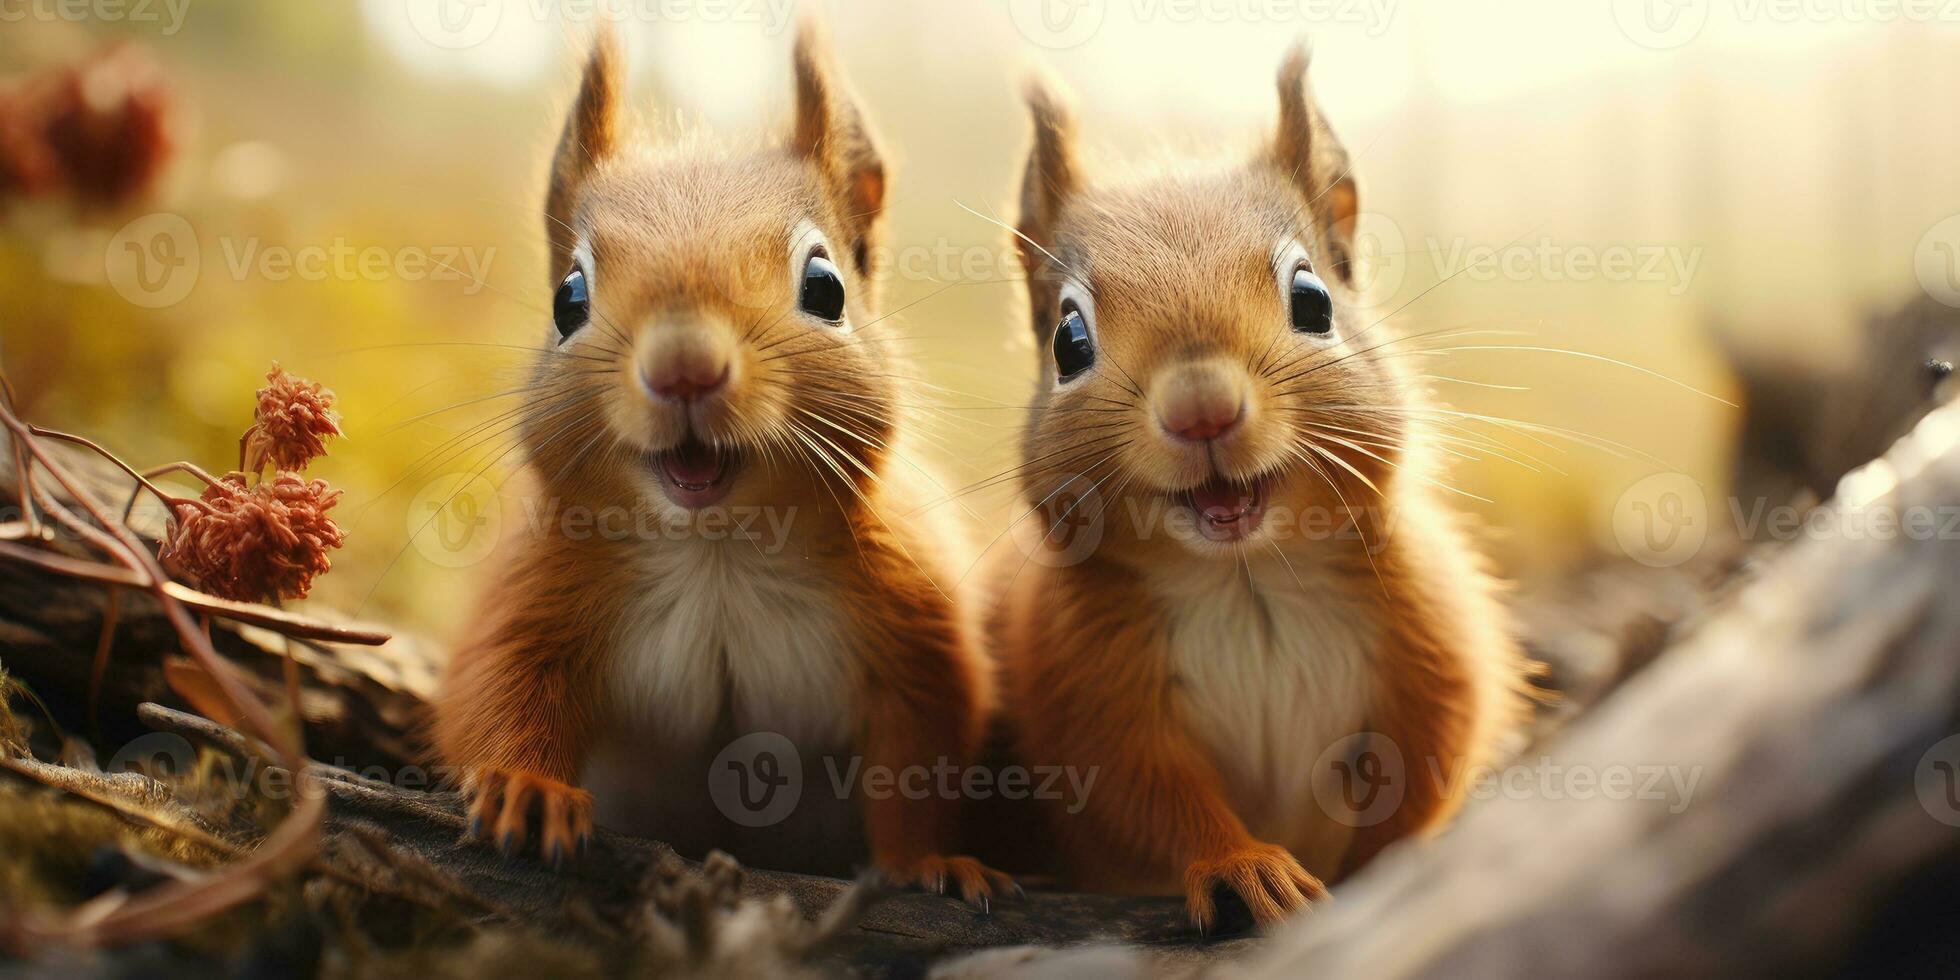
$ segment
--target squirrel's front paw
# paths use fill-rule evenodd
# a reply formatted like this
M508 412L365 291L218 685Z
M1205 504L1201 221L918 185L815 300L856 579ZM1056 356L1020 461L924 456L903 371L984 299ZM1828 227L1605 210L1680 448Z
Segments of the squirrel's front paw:
M1258 923L1263 925L1276 922L1326 896L1325 886L1302 867L1289 851L1276 845L1257 843L1230 852L1217 858L1194 861L1185 870L1184 881L1188 910L1193 923L1207 932L1214 922L1216 911L1211 892L1217 884L1224 884L1240 896Z
M568 857L585 849L591 836L591 798L588 792L538 773L521 770L473 768L465 778L463 789L468 802L467 836L493 842L506 857L524 852L534 812L538 820L538 853L556 867L562 866Z
M946 894L949 882L957 889L960 898L984 911L990 910L991 900L995 894L1021 894L1021 889L1007 873L990 868L975 858L963 856L926 855L908 860L880 864L879 869L890 884L896 887L917 887L940 894Z

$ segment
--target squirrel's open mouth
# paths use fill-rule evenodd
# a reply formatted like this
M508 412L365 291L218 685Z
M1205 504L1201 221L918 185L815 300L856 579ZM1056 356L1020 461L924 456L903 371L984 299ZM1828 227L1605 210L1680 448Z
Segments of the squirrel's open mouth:
M1181 494L1182 502L1196 513L1198 532L1210 541L1227 542L1242 540L1255 532L1263 520L1267 491L1267 479L1262 476L1247 482L1230 480L1215 475L1211 480Z
M659 477L663 491L673 504L690 509L710 507L725 498L730 489L739 460L735 449L714 447L690 435L685 442L671 449L651 454L651 462Z

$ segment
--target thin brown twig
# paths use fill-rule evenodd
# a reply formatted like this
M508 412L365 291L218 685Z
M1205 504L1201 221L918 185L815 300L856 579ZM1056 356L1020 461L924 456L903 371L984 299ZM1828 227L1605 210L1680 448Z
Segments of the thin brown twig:
M31 538L40 537L39 517L31 501L32 482L33 478L31 465L17 439L10 438L9 442L20 484L28 493L24 495L23 510L23 521L27 529L27 536Z
M99 741L101 737L100 720L100 695L119 618L122 589L111 585L106 590L100 634L91 667L88 688L87 722L91 736Z
M300 675L292 637L283 637L282 650L283 659L282 670L285 692L291 717L291 723L297 728L303 729L304 720L300 698ZM280 601L276 595L268 598L266 604L276 609L281 608Z
M152 468L141 473L141 477L150 480L174 472L187 472L201 480L209 486L218 486L222 482L200 467L185 460ZM130 520L136 503L143 489L143 485L139 482L131 491L123 507L121 518L126 525Z
M173 581L162 586L170 597L202 613L263 628L299 639L372 646L383 645L392 638L388 633L337 626L267 606L218 598ZM123 567L73 557L17 544L0 536L0 557L31 564L53 573L101 584L139 589L147 588L143 577Z
M26 429L35 436L73 443L89 449L118 467L135 480L142 488L147 489L167 505L190 503L202 503L191 498L182 498L166 493L143 474L137 471L101 445L85 437L40 426L29 424Z
M40 538L39 520L33 504L33 475L32 464L19 438L10 435L8 439L13 456L18 480L22 491L21 500L24 521L29 529L29 537ZM5 407L9 413L15 412L16 398L11 382L0 373L0 399L4 399Z

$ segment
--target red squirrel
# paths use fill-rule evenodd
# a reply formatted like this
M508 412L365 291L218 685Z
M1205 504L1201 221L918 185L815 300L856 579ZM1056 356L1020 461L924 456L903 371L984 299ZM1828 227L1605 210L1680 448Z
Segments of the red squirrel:
M1023 761L1095 771L1088 793L1050 812L1063 880L1079 888L1180 895L1200 928L1213 925L1215 887L1230 888L1264 924L1305 907L1396 839L1437 827L1463 799L1467 767L1487 763L1524 716L1525 664L1490 576L1457 517L1438 500L1424 395L1394 357L1389 328L1352 307L1357 189L1347 156L1307 91L1305 49L1295 48L1279 71L1279 126L1251 157L1220 165L1180 164L1122 180L1097 180L1080 160L1073 115L1050 82L1029 85L1035 140L1025 168L1017 233L1041 365L1019 473L1030 517L1050 528L1093 521L1102 536L1083 554L1000 551L999 604L989 628L1003 677L1003 707ZM1354 801L1385 794L1394 802L1364 811Z
M794 42L795 122L787 139L735 150L700 135L660 138L629 131L618 44L603 34L591 55L552 162L545 211L554 312L526 392L522 439L532 491L554 505L659 516L668 534L570 535L555 526L516 540L445 675L434 708L433 739L443 759L463 772L471 834L562 862L583 847L594 821L662 838L687 855L719 847L752 864L839 875L866 861L895 883L950 887L976 903L1009 884L1007 877L955 852L958 800L872 790L865 778L836 793L836 776L966 761L993 698L970 615L941 589L967 567L955 532L899 504L929 494L916 467L902 462L901 384L892 344L878 331L873 264L887 179L875 139L808 23ZM710 765L731 741L764 731L786 737L802 767L800 800L785 818L751 827L709 791ZM733 531L745 511L786 529L780 543ZM790 779L791 772L755 772L766 783Z

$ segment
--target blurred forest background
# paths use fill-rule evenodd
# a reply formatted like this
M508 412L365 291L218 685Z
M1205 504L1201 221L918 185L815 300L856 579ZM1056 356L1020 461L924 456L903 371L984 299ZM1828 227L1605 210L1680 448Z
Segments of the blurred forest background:
M1853 17L1776 19L1747 5L1692 3L1707 18L1690 37L1657 34L1621 3L1501 2L1183 6L1163 0L1062 0L1069 35L1025 4L854 0L823 5L842 63L882 137L894 174L887 239L902 259L882 288L942 416L927 423L949 485L962 488L1007 468L1036 364L1003 231L965 209L1008 219L1027 134L1018 81L1030 65L1045 64L1076 90L1090 144L1121 154L1249 146L1273 124L1273 75L1283 48L1302 33L1314 39L1317 96L1358 162L1374 277L1370 298L1405 332L1465 327L1519 332L1465 344L1534 344L1622 360L1732 398L1721 350L1735 343L1779 348L1795 361L1856 358L1854 321L1916 294L1929 263L1952 262L1960 200L1960 116L1941 97L1960 89L1960 25ZM66 202L0 202L0 357L30 419L93 435L140 464L185 458L226 469L269 361L335 388L350 437L314 469L348 492L338 514L350 539L312 601L438 633L468 611L462 597L483 565L455 568L408 544L431 479L482 470L496 483L517 463L496 419L527 361L522 346L544 337L549 299L539 216L546 151L560 123L591 22L584 3L483 0L494 24L480 39L446 32L437 0L284 3L214 0L156 1L152 19L63 17L24 1L0 27L0 80L69 64L120 40L140 45L169 78L181 144L152 201L76 213ZM1454 482L1478 496L1501 564L1524 580L1556 575L1612 541L1612 507L1629 486L1659 469L1680 470L1720 494L1739 413L1636 370L1558 353L1462 351L1435 358L1433 373L1467 381L1439 386L1455 407L1573 429L1665 461L1573 447L1540 473L1499 461L1463 464ZM790 16L777 4L626 4L635 101L650 115L681 115L729 132L776 131L787 122ZM154 309L128 301L113 283L119 229L161 211L193 228L199 271L182 298ZM432 272L281 275L246 259L265 250L336 247L477 263L483 283ZM1002 489L966 501L989 520L1007 520L1013 498ZM1452 277L1486 248L1507 257Z

